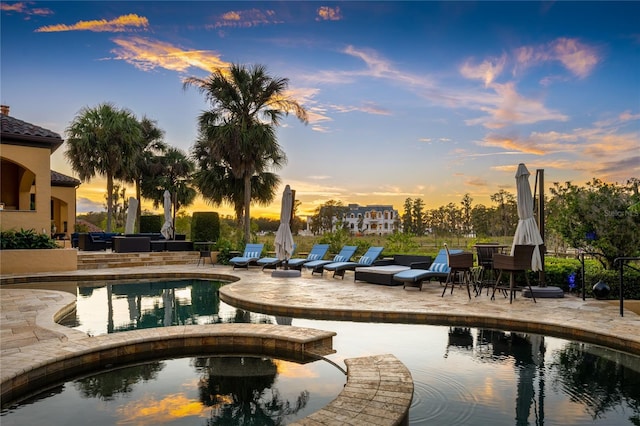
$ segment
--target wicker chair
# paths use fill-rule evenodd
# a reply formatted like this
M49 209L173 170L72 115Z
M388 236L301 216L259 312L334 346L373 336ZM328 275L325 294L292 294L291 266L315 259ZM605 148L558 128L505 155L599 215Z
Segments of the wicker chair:
M499 271L491 298L494 299L496 289L500 289L509 291L511 304L512 302L516 288L514 275L517 273L523 273L533 299L534 303L537 303L526 272L531 269L532 255L537 246L529 245L516 245L511 256L501 254L497 253L493 255L493 268ZM503 273L509 273L509 286L505 287L499 286Z
M451 293L452 295L455 282L458 276L460 285L466 284L469 300L471 296L469 284L471 280L471 268L473 268L473 253L467 252L463 252L454 254L449 252L448 248L445 244L445 249L447 253L448 263L450 269L442 295L443 298L449 284L451 285Z
M483 288L486 287L488 296L489 288L495 286L495 270L493 267L493 255L499 253L499 249L497 241L476 246L478 261L478 265L481 269L480 275L478 281L478 288L476 296L480 294Z

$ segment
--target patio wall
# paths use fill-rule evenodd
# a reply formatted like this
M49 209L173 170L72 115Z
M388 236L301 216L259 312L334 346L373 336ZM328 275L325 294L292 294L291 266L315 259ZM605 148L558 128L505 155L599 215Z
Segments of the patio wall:
M77 270L77 250L73 249L64 249L36 249L0 250L0 274L28 273L41 272L68 271L73 271Z

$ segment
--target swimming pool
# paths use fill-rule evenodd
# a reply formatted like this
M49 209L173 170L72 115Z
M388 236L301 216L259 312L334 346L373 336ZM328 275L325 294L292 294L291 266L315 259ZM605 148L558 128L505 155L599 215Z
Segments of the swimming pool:
M327 358L339 364L346 358L393 352L410 370L416 386L410 413L410 424L544 424L637 424L640 414L640 364L637 357L591 345L549 337L475 328L462 328L409 324L359 323L275 317L248 312L223 304L216 295L219 284L191 281L174 285L168 282L121 284L80 283L77 288L78 296L77 310L70 325L93 334L173 323L190 324L225 322L270 322L335 331L334 346L337 352ZM177 391L201 380L202 376L195 367L203 362L189 359L163 361L158 373L130 383L131 390L122 392L120 402L130 404L135 400L140 410L152 411L170 407L171 396L184 403L180 407L196 407L199 400L192 394ZM345 382L338 369L320 361L316 367L322 371L296 370L292 365L276 368L278 380L290 374L301 381L277 389L293 407L305 390L311 395L326 395L319 390ZM58 407L67 403L52 403L54 397L46 397L3 414L2 423L11 424L12 419L29 420L26 424L38 423L37 412L49 421L53 418L51 406ZM125 408L106 407L99 397L84 400L77 391L75 404L88 405L93 400L100 412L126 412ZM194 424L190 420L202 418L187 413L174 424ZM65 386L65 392L83 386L74 383Z

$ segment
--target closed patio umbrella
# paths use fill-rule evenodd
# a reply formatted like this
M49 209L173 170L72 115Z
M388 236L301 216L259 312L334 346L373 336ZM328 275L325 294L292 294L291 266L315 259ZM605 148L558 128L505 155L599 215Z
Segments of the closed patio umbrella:
M524 164L520 163L515 176L516 181L517 199L517 209L519 219L513 241L512 254L516 245L531 245L538 246L544 244L538 226L534 217L533 198L529 182L530 173ZM532 256L531 268L534 272L542 270L542 262L539 249L535 249Z
M280 218L280 224L275 237L275 247L276 255L279 260L289 260L293 251L293 239L290 227L291 214L293 203L293 196L289 185L286 185L283 193Z
M165 221L161 229L162 235L168 240L173 238L173 223L171 213L171 209L172 205L171 200L171 195L169 191L165 189L164 196L164 215Z
M126 220L125 230L125 234L131 234L134 232L134 228L137 211L138 206L138 202L136 198L130 196L128 203L127 215Z

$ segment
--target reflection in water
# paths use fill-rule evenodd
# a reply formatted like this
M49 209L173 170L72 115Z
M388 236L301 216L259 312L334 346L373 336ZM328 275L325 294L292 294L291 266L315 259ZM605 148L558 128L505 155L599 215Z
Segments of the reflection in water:
M342 358L392 352L411 370L415 383L415 391L410 413L410 424L523 425L564 424L569 425L640 425L640 358L596 346L530 334L471 328L397 324L374 324L305 320L263 315L228 306L219 300L218 290L222 283L189 280L177 282L83 285L78 287L78 309L68 324L83 331L97 334L177 324L210 324L227 322L287 324L336 331L334 343L337 353L329 360L339 363ZM55 387L28 402L2 412L2 424L36 424L64 418L62 411L86 409L89 413L77 415L97 426L122 422L136 424L249 424L248 414L255 415L255 424L280 424L307 415L330 401L341 389L345 377L327 363L301 366L307 370L290 378L300 381L294 387L283 382L289 378L279 372L280 361L248 357L203 357L189 359L187 364L169 360L109 372ZM89 404L91 400L120 405L97 406ZM69 396L70 388L76 390L79 399ZM335 391L323 393L329 382ZM116 420L106 415L120 410ZM57 424L74 423L60 420ZM102 422L92 419L106 417Z
M273 360L268 358L246 357L210 357L206 358L196 358L195 367L202 375L199 385L200 399L204 405L215 407L212 416L206 425L243 425L247 424L274 425L282 424L287 417L297 413L307 405L310 393L306 390L302 391L293 405L288 401L283 400L278 390L273 387L277 374L277 367Z
M132 392L134 385L142 381L156 380L159 372L164 368L164 362L151 362L145 364L119 369L95 375L75 381L74 385L84 398L97 398L102 400L109 401L126 394Z
M630 357L623 354L616 354L617 359L601 356L603 351L591 345L573 342L554 355L551 369L554 373L553 386L570 396L572 401L581 403L594 419L602 418L605 413L616 409L625 402L634 410L629 416L629 421L635 425L640 425L640 364L637 358Z

